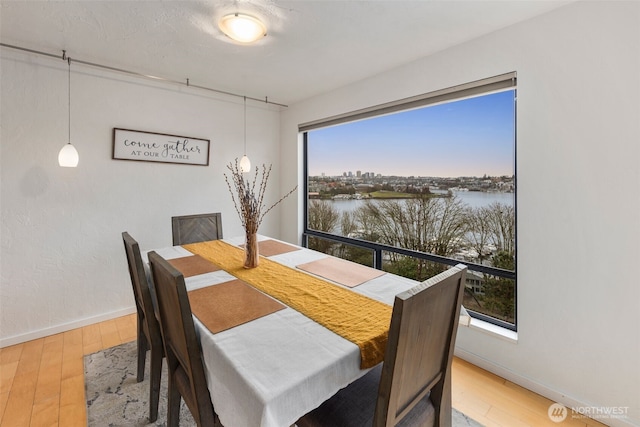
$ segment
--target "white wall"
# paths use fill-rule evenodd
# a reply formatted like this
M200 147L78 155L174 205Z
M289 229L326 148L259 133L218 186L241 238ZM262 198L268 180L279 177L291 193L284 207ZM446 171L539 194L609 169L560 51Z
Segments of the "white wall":
M225 166L243 153L243 113L242 98L218 95L205 91L130 77L72 63L71 138L80 155L80 165L73 170L57 166L57 153L67 140L67 65L64 61L1 48L1 216L0 347L53 333L133 311L133 298L121 236L121 231L127 231L139 241L142 250L171 245L171 215L221 211L225 236L241 234L242 229L224 180ZM112 132L115 127L211 139L209 167L112 160ZM254 164L273 163L275 171L279 169L279 110L249 101L247 111L247 151ZM276 236L279 232L278 212L268 215L259 231ZM280 176L275 172L270 180L268 200L277 201Z
M515 343L475 329L460 328L456 353L565 404L602 407L628 407L627 419L602 419L610 425L640 425L640 295L637 270L640 263L640 17L640 2L577 2L550 13L333 92L294 105L282 114L282 189L301 181L298 124L511 71L518 72L517 152L518 300L518 339ZM295 242L299 240L301 197L289 203L281 220L282 238Z

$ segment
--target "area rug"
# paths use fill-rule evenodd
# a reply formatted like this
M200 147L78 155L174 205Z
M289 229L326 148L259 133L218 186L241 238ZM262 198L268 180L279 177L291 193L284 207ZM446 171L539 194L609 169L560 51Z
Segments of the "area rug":
M88 355L84 357L85 381L85 390L88 426L119 426L126 427L151 426L162 427L166 426L167 399L166 365L163 369L158 417L157 421L150 424L148 420L149 378L149 351L147 355L146 373L145 380L139 383L136 382L136 342L132 341L121 345ZM482 427L481 425L454 408L452 414L454 427ZM195 427L196 423L183 400L181 408L180 421L180 427Z

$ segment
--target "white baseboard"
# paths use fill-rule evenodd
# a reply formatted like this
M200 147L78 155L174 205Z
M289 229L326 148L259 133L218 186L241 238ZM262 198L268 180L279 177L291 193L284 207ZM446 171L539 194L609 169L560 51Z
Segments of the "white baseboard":
M590 408L598 406L590 403L580 401L574 398L529 378L520 375L478 355L456 347L455 352L455 356L525 388L563 405L568 408ZM597 419L597 421L612 427L638 427L631 419L613 418Z
M0 339L0 348L2 348L40 338L64 332L81 327L134 313L136 309L134 306L128 308L91 317L82 319L67 323L53 326L35 331L28 332L28 333Z

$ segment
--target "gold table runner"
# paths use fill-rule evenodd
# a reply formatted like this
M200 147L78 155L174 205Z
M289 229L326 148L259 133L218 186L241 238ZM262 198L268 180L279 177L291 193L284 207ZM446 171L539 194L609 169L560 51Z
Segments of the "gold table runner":
M211 241L182 245L185 249L206 259L219 266L227 272L277 299L358 346L361 354L361 370L372 367L383 361L391 316L391 307L385 304L305 273L262 257L259 267L252 269L244 269L244 250L219 240Z

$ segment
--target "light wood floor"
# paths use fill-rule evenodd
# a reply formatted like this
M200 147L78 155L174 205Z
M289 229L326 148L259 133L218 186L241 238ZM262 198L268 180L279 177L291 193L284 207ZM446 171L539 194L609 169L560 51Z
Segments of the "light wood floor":
M70 427L87 425L84 393L83 356L107 348L134 340L136 336L136 315L130 315L43 338L0 349L0 427L38 426L55 426ZM551 401L464 361L455 358L453 368L453 406L488 427L547 426L604 426L592 420L567 418L562 424L554 423L546 416Z

